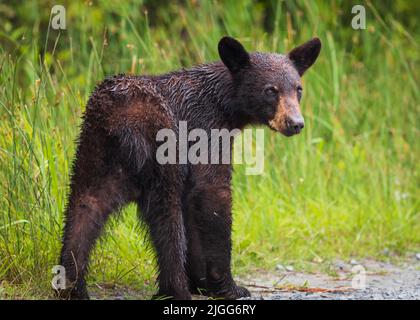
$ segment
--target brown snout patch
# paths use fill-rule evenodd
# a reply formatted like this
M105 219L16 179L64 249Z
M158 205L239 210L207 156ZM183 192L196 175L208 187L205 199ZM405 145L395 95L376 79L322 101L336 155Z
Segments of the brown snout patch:
M277 104L277 109L275 115L273 119L269 121L269 126L273 129L277 131L282 131L286 130L287 109L284 102L284 99L280 99L278 106Z
M299 102L295 99L287 99L281 98L277 106L277 110L275 115L273 119L269 121L269 125L271 128L284 134L288 131L287 125L287 119L292 116L296 113L300 113Z

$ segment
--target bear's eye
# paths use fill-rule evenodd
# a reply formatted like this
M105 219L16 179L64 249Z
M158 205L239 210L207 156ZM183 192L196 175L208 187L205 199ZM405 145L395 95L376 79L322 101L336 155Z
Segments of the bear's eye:
M300 86L298 86L297 89L297 97L300 102L302 94L303 88Z
M276 97L278 94L278 88L275 86L270 86L266 88L265 87L264 93L268 96L272 97Z

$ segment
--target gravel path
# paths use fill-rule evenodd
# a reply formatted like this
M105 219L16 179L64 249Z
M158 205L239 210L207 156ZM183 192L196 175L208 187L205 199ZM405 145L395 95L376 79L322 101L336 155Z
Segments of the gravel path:
M270 273L260 272L249 277L240 279L239 282L247 286L252 294L252 299L275 300L317 300L321 299L348 300L366 300L401 299L420 300L420 266L419 255L398 266L392 264L367 260L362 262L355 261L347 262L337 261L334 266L336 273L334 277L318 273L309 273L295 272L292 267L284 267L279 265L276 271ZM365 286L363 286L363 278L365 278Z
M397 265L369 260L344 262L336 261L332 266L332 270L335 275L331 276L321 273L306 273L297 271L291 266L277 266L276 270L270 272L266 271L250 272L250 276L237 279L239 284L244 285L251 291L252 297L247 299L258 300L310 300L329 299L340 300L344 299L349 300L355 299L362 300L403 299L420 300L420 253ZM124 300L129 299L150 299L153 292L140 292L134 288L94 285L90 287L91 298L96 299ZM364 270L365 288L363 288L363 275L360 270ZM193 299L207 299L202 296L194 296ZM351 285L356 284L356 289Z

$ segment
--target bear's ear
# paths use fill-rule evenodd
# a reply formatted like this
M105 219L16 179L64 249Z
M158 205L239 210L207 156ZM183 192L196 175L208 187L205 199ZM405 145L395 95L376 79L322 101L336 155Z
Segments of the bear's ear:
M242 44L233 38L226 36L219 41L218 48L219 55L221 59L225 65L232 73L236 73L242 68L250 65L250 58L248 53L242 45Z
M321 42L319 38L313 38L305 43L293 49L288 55L289 59L292 61L298 72L301 77L307 69L314 63L318 56L320 52L321 48Z

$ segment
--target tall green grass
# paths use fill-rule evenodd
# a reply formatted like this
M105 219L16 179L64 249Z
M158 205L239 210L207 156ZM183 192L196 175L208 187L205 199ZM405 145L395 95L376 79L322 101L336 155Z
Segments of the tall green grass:
M236 166L234 178L234 272L241 273L256 268L271 268L277 263L293 263L298 267L306 267L310 261L330 261L335 258L366 257L382 258L384 248L399 257L420 247L419 184L418 160L419 155L419 58L418 33L407 29L390 13L383 15L370 2L366 3L368 30L351 30L348 2L289 1L270 3L271 33L263 29L265 12L262 3L242 1L188 1L183 5L168 4L156 11L146 12L139 1L114 4L108 1L67 3L67 30L57 31L48 28L51 1L25 2L14 8L18 17L24 17L25 25L7 25L0 36L0 298L47 298L50 294L51 267L57 263L70 164L73 156L80 118L91 90L104 76L119 73L160 73L217 59L217 42L224 33L237 37L250 50L284 52L316 35L322 39L323 47L319 60L305 76L302 107L307 126L301 135L288 139L267 130L265 136L265 171L261 176L246 176L243 166ZM119 216L111 220L92 257L89 283L105 287L117 284L138 289L140 294L153 292L154 259L136 219L135 206L130 206Z

